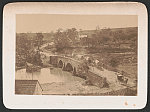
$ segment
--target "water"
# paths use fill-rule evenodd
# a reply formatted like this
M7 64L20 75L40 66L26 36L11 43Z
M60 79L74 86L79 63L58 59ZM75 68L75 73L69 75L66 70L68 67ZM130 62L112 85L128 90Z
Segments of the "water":
M40 72L33 72L33 75L32 73L28 73L27 74L26 69L21 69L16 71L15 78L15 79L20 80L37 80L41 83L40 84L48 83L59 82L66 82L79 81L84 80L78 77L74 76L73 75L73 74L69 72L64 71L63 72L61 68L51 68L53 69L47 68L42 68Z

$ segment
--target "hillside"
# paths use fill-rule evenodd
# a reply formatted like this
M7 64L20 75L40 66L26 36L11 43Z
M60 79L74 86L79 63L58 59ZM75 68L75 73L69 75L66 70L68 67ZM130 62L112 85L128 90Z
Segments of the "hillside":
M79 34L82 35L88 35L88 37L91 37L92 34L94 34L99 31L105 31L108 32L106 31L110 32L111 30L112 33L119 32L128 33L126 34L130 33L128 34L133 33L137 33L138 31L138 27L127 27L125 28L112 28L108 29L94 30L85 30L79 31Z
M130 34L128 35L133 34L137 34L138 32L138 28L136 27L128 27L126 28L118 28L104 29L99 30L99 31L106 32L106 33L111 31L112 33L121 32L125 33L126 34ZM88 35L89 38L92 38L92 35L95 34L96 34L97 30L81 30L83 31L79 31L78 34L81 35ZM43 40L46 41L52 41L54 37L53 35L55 34L51 33L42 33L43 37L44 37ZM36 37L36 33L24 33L28 36L27 37L31 39ZM20 37L20 35L24 34L22 33L16 33L16 36Z
M36 38L37 34L35 33L16 33L17 38L18 37L21 37L23 35L21 34L26 34L26 37L30 40L34 39L33 40ZM47 42L52 41L53 37L54 39L53 34L49 33L42 33L43 37L43 41L49 41Z

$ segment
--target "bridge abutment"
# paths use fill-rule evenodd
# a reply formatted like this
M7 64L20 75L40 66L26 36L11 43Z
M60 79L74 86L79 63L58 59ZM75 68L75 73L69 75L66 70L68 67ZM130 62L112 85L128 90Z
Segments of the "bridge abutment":
M57 67L58 62L58 58L55 56L50 56L50 58L49 63L56 67Z

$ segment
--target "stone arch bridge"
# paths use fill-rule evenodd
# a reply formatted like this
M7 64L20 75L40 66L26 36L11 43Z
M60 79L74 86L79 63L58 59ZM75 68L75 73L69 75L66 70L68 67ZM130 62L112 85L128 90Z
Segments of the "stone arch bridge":
M93 71L92 70L85 67L83 62L81 61L76 60L72 58L59 55L52 55L48 53L42 52L44 53L40 53L43 54L47 57L44 59L48 60L45 62L47 62L55 67L63 68L61 69L69 72L72 72L73 74L73 75L81 77L81 78L85 78L87 83L89 84L89 83L93 85L101 88L104 87L110 87L110 85L114 83L118 84L118 83L114 82L111 82L109 78L110 77L107 77L102 74L97 73ZM118 78L114 76L114 81ZM122 92L122 89L121 92L122 93L124 94L126 92ZM118 87L124 87L119 84L120 86ZM121 94L117 92L116 94ZM89 67L90 69L90 66L86 66Z
M75 76L77 73L78 72L81 70L82 70L82 72L85 72L85 69L83 67L83 63L82 62L69 57L54 55L52 56L50 56L50 58L49 63L56 67L63 68L61 69L65 71L72 72Z
M98 87L109 87L109 85L113 82L110 82L109 78L105 75L98 73L93 70L91 66L87 66L87 64L86 64L82 61L76 60L70 57L66 57L61 55L55 55L44 52L41 52L42 55L45 55L45 58L46 62L54 66L54 67L58 67L63 69L61 70L67 71L73 73L73 75L80 77L85 79L88 84L90 84L94 85ZM114 77L115 79L118 77Z
M72 75L78 76L87 80L87 82L93 85L100 87L104 87L109 86L106 78L97 74L93 73L89 68L91 68L85 64L81 61L76 60L72 58L63 56L53 55L54 56L49 56L49 60L50 58L49 62L50 64L56 67L63 68L61 69L69 72L71 72L74 74Z

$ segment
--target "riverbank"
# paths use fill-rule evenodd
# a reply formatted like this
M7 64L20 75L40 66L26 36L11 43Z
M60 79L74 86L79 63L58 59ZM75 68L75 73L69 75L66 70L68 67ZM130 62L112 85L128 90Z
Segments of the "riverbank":
M116 85L112 85L114 86L110 88L99 88L95 86L90 85L86 85L84 81L77 81L75 82L62 82L56 83L56 82L44 84L41 84L41 86L43 90L42 94L45 95L67 95L72 96L70 95L77 96L79 95L84 96L125 96L123 95L131 96L135 96L137 92L138 91L128 88L125 86L120 85L120 86ZM117 86L117 88L115 87Z
M35 79L33 80L38 80L43 90L42 94L45 95L80 95L85 96L90 95L95 96L112 95L116 96L117 95L121 93L124 94L120 91L128 91L126 90L128 87L124 85L121 85L117 82L113 82L115 83L111 84L109 88L100 88L92 85L88 85L85 80L79 77L75 76L72 75L72 73L64 71L63 72L61 68L53 68L50 67L46 68L42 68L40 72L27 73L25 69L23 69L16 71L15 78L17 80L30 80ZM130 95L132 96L131 92ZM103 75L105 75L104 73ZM116 92L117 91L119 92Z

